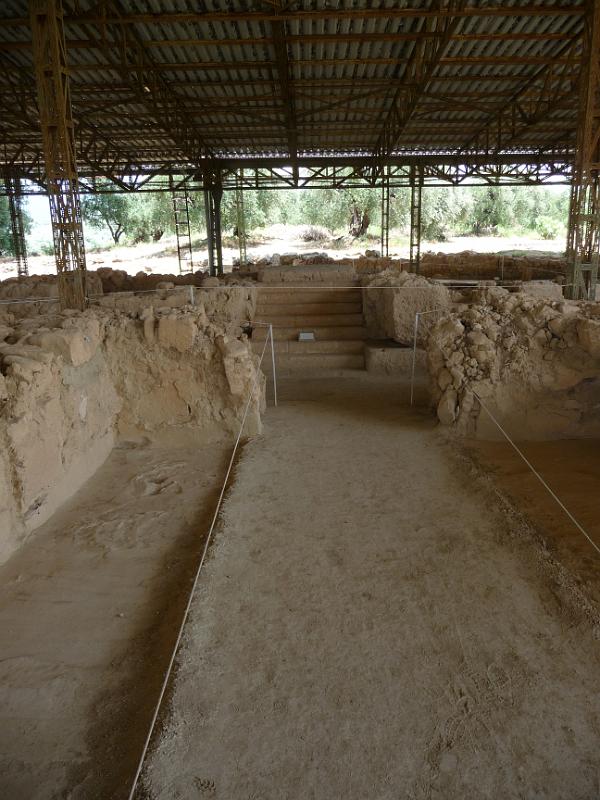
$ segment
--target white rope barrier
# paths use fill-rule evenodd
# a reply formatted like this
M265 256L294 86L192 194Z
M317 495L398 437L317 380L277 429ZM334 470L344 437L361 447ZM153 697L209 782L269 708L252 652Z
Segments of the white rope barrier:
M443 307L439 307L435 309L425 310L416 312L415 317L413 339L412 367L411 370L410 393L410 405L413 406L414 394L414 385L416 366L416 358L417 342L419 322L421 316L428 314L446 310L446 311L450 310Z
M271 355L273 378L274 405L278 406L277 397L277 383L276 372L275 353L273 329L272 323L260 321L247 321L245 324L252 326L257 326L268 327L269 332L266 340L270 339L271 347Z
M480 405L486 412L494 423L498 428L506 440L517 453L527 466L556 502L571 521L589 542L599 555L600 553L600 548L556 494L519 448L513 441L481 398L475 391L473 393Z
M190 294L190 305L195 306L195 291L268 290L279 290L284 291L291 290L314 291L325 290L335 290L346 291L350 289L364 291L398 290L421 291L423 286L371 286L349 285L308 285L304 284L296 285L276 284L248 285L228 285L204 287L186 284L167 288L140 290L133 289L99 294L89 295L87 300L98 300L115 296L129 295L133 296L189 290ZM6 299L0 300L0 305L34 304L39 303L60 303L59 296L50 298L40 297ZM481 281L465 287L472 290L490 288L521 288L528 281L521 281L513 283L499 284L492 281ZM446 282L432 280L433 285L446 286ZM571 287L575 284L557 284L562 289ZM456 279L459 283L462 279Z
M167 667L142 751L128 796L128 800L133 800L158 717L180 645L202 569L205 562L208 550L220 511L227 485L233 466L254 393L258 385L261 365L264 357L269 337L266 337L253 385L250 390L239 429L228 465L224 481L222 485L210 527L205 542L189 595L173 650Z

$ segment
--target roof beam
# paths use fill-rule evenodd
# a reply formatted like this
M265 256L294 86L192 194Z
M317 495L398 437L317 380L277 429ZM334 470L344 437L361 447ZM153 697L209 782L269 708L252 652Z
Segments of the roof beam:
M213 158L212 151L206 144L195 126L190 123L185 104L174 89L163 77L163 66L153 61L146 51L144 44L135 31L122 23L123 12L117 0L102 0L94 7L100 9L101 15L107 21L102 28L106 46L104 52L108 65L95 64L94 69L112 69L117 70L135 93L138 102L151 107L157 120L167 135L181 151L183 155L192 164L199 166L208 158ZM81 65L73 65L70 71L78 71ZM78 18L86 15L74 15Z
M99 23L132 25L236 22L309 21L327 19L408 19L436 17L441 15L435 10L426 10L415 8L389 8L385 7L356 9L331 8L308 11L271 10L218 12L213 11L201 12L115 13L99 13L96 3L94 9L85 13L71 13L65 15L65 24ZM557 3L553 5L497 5L493 6L469 5L459 12L461 16L476 17L533 17L582 16L585 11L585 3ZM0 18L0 27L29 27L29 19L21 17ZM442 16L447 15L454 16L448 12L442 12Z
M270 22L273 45L276 59L276 68L278 76L278 83L283 107L283 111L287 136L289 156L296 176L297 172L296 164L298 156L297 133L297 127L294 92L292 82L293 78L288 53L288 48L285 21L276 18ZM281 0L273 0L273 4L277 11L282 12Z
M434 40L422 39L415 44L411 56L402 76L413 86L406 91L401 85L396 91L392 100L391 106L380 133L373 154L382 163L393 152L402 134L415 111L419 101L428 87L434 73L441 61L448 44L461 20L457 13L463 10L467 0L433 0L430 10L437 10L437 15L427 17L422 25L428 30L434 30L442 34Z
M580 53L581 45L581 34L566 41L559 51L561 58L559 67L558 61L537 72L514 94L511 99L489 116L487 122L472 135L468 139L461 148L462 153L483 147L487 150L497 151L508 148L523 131L530 127L537 126L544 122L553 123L564 127L566 132L570 126L565 121L548 119L548 114L557 109L571 106L577 97L577 89L581 67Z

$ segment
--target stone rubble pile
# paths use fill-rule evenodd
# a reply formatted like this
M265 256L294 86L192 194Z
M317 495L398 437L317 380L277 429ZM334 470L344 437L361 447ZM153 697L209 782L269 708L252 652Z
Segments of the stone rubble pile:
M427 342L429 370L433 380L433 397L439 420L467 436L497 436L498 432L477 401L474 392L493 408L515 438L543 438L600 434L600 305L533 296L525 292L510 293L505 289L494 287L474 291L471 304L458 304L432 327Z

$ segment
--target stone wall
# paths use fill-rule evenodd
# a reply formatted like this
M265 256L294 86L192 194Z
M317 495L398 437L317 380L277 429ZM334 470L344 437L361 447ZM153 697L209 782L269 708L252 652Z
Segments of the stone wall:
M203 438L229 435L237 431L249 390L256 382L259 387L249 410L246 432L250 435L261 431L260 413L264 405L264 376L257 372L257 360L239 326L247 311L247 292L211 300L192 307L147 306L127 312L97 307L81 312L51 313L0 325L0 563L8 557L32 530L41 524L94 473L111 451L117 436L182 432Z
M477 401L474 392L479 395L515 439L534 439L596 437L600 435L600 305L533 296L524 292L512 293L498 287L476 291L470 304L458 305L434 326L427 342L429 368L433 383L433 398L439 420L463 435L485 438L499 438L499 431Z
M392 269L363 281L363 310L369 338L377 340L390 339L405 345L413 345L415 317L417 312L442 312L450 306L450 292L443 286L432 282L422 277L406 272L398 273ZM421 346L427 331L435 319L435 313L427 313L422 316L418 329L418 345Z

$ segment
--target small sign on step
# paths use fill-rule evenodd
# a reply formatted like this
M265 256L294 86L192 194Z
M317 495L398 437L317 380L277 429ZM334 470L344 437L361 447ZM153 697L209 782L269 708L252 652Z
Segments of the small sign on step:
M298 336L298 341L315 341L315 337L314 332L300 332Z

